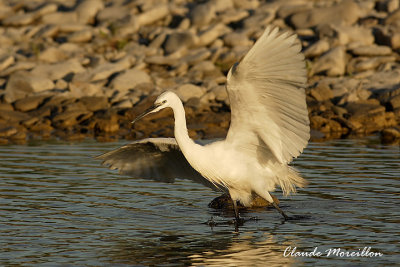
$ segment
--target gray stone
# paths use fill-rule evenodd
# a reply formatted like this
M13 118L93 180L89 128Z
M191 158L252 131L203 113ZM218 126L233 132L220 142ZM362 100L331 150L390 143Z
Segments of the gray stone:
M20 62L15 63L13 66L9 67L0 73L0 76L8 76L15 72L25 70L29 70L36 66L37 65L33 62L20 61Z
M303 28L308 28L316 26L320 24L342 24L351 25L357 21L361 14L357 5L357 4L350 0L346 0L338 4L328 7L315 8L305 11L298 12L291 16L290 21L296 29Z
M328 83L322 80L323 81L318 82L315 87L313 87L310 91L311 96L313 96L316 100L321 102L333 98L333 93Z
M319 58L313 65L310 72L310 75L316 74L324 72L329 76L337 76L345 74L346 61L345 54L345 49L342 45L337 47L333 48Z
M69 87L70 97L72 96L80 98L80 97L89 96L102 96L104 95L103 86L100 84L84 82L77 81L73 81L69 83Z
M352 43L358 44L356 46L365 45L371 45L374 43L375 39L371 28L362 27L357 25L326 25L319 29L319 35L321 39L326 38L330 40L331 45L346 45Z
M330 45L328 41L326 39L322 39L320 40L319 40L308 47L306 49L304 52L305 57L310 58L316 57L326 52L330 49Z
M162 19L168 15L169 15L169 9L168 5L162 4L160 4L151 9L146 11L147 12L142 13L137 16L137 23L142 26L151 24L157 21Z
M115 90L124 91L135 88L138 85L144 83L152 83L152 79L151 78L145 71L137 69L129 69L120 74L112 80L111 84L111 88Z
M31 72L33 75L41 75L48 78L49 79L54 81L62 78L71 73L75 74L76 73L84 72L85 70L77 59L71 59L66 61L53 64L40 64L35 67Z
M225 35L224 34L223 40L226 46L234 47L237 46L246 46L250 47L253 43L254 42L250 41L245 33L232 32Z
M208 45L218 38L219 37L229 32L229 29L223 24L217 24L209 27L201 33L200 32L198 45L200 46L204 46Z
M14 64L15 60L14 56L9 55L7 56L2 56L0 59L0 72L7 68L11 65Z
M387 46L384 46L373 45L369 46L360 46L353 49L351 51L354 55L361 56L386 56L391 54L392 52L391 48Z
M96 17L96 19L100 22L110 21L114 21L124 17L128 15L130 10L124 6L120 5L114 5L105 8L99 11Z
M12 105L9 103L0 103L0 111L4 111L2 110L8 111L12 111L14 110Z
M20 123L31 118L31 116L25 113L17 111L4 110L0 112L0 119L1 119L9 123Z
M185 32L175 32L170 34L166 39L164 45L164 49L167 54L169 54L183 48L188 48L196 44L197 42L197 36L195 36L192 32L188 31L183 31Z
M52 89L54 88L54 84L51 80L46 77L42 75L37 75L32 73L21 71L11 75L7 83L4 96L6 101L10 103L34 93Z
M102 0L84 0L79 4L75 10L77 14L77 19L78 23L86 24L89 23L93 23L96 15L98 12L104 8L104 5Z
M112 75L112 74L117 73L129 68L130 67L132 62L131 61L130 57L126 57L114 63L107 63L100 65L91 71L90 76L90 81L96 81L106 79Z
M95 111L108 109L109 107L108 99L105 97L88 96L80 98L81 103L83 103L86 107L87 110L95 112Z
M38 59L45 62L50 63L56 63L65 60L67 57L66 53L62 50L56 47L50 47L46 49L38 55Z
M82 30L74 32L67 37L68 42L79 43L89 42L92 39L93 35L92 30L88 29L83 29L85 30Z
M361 72L363 71L376 69L378 67L382 64L390 62L395 62L396 58L395 56L382 56L380 57L367 58L363 57L355 58L350 61L347 67L348 72L350 73Z
M64 25L66 24L77 23L78 21L78 16L76 12L55 12L53 13L47 14L42 17L41 19L44 24Z
M397 9L397 10L391 13L385 20L385 24L394 26L399 27L400 27L400 9Z
M24 98L18 100L14 102L14 106L16 110L20 111L25 112L36 109L40 104L42 104L45 99L49 97L49 95L38 95L36 96L31 96Z
M215 6L210 3L212 2L207 2L207 3L195 5L190 12L189 16L192 24L193 26L200 27L204 26L209 25L212 20L215 16Z
M205 91L202 87L196 86L192 84L184 84L180 86L175 90L182 100L184 102L188 101L190 98L195 97L200 98L205 92Z

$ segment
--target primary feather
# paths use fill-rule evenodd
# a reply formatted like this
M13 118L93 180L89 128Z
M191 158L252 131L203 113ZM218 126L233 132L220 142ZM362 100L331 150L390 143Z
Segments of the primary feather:
M300 52L301 47L295 36L287 33L280 34L277 28L273 29L268 27L242 61L231 69L228 75L227 87L231 108L231 125L226 139L239 147L259 147L266 156L272 154L279 163L288 163L300 154L306 146L310 137L309 130L309 121L305 98L304 85L306 81L306 71L304 61L304 57Z

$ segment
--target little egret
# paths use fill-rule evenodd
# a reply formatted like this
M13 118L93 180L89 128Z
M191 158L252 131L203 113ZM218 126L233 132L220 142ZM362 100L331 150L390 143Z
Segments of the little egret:
M174 133L176 138L150 138L137 141L97 157L112 169L119 169L120 173L131 175L137 178L147 178L165 182L173 182L174 178L190 179L229 193L233 202L236 225L241 221L237 206L238 201L249 207L254 196L258 195L273 205L285 219L290 219L273 200L269 192L274 191L276 186L280 186L284 194L295 193L297 187L306 186L306 180L299 176L298 172L288 164L303 151L307 144L310 136L309 120L305 97L306 72L304 58L300 51L301 46L295 35L287 32L280 33L278 28L267 27L263 34L240 62L233 65L227 76L227 87L231 109L231 124L225 139L217 141L193 141L188 135L184 107L179 97L171 91L164 92L155 100L154 105L136 118L132 123L151 113L157 112L167 107L172 108L175 120Z

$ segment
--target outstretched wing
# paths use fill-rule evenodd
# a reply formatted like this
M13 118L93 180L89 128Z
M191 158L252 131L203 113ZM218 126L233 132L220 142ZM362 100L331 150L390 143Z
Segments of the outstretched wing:
M193 169L184 156L174 138L148 138L131 143L114 150L101 155L95 158L103 160L103 165L109 166L110 169L118 169L119 173L131 176L137 178L141 178L150 179L158 181L170 183L174 182L175 178L188 179L202 184L215 189L213 185L199 174L195 169Z
M271 153L279 163L287 163L300 154L307 145L310 134L308 113L306 104L304 87L306 80L306 73L304 57L300 52L301 46L294 35L287 33L279 33L277 28L272 29L268 26L263 34L239 64L235 64L228 74L227 87L231 108L231 125L226 139L239 147L246 149L256 146L258 152L271 157Z

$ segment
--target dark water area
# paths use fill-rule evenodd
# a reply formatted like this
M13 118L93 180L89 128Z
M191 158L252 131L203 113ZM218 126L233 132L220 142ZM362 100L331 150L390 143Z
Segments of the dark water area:
M102 266L106 265L127 266L157 265L168 266L184 265L203 266L278 266L319 265L373 266L394 265L400 263L400 155L399 146L382 146L373 138L357 140L337 140L320 143L312 142L301 156L293 164L310 183L307 188L299 190L297 195L285 197L278 191L274 194L280 199L282 208L290 215L302 215L301 219L284 222L274 209L248 209L240 214L246 218L257 217L247 222L236 232L232 225L224 224L212 227L205 224L211 217L218 222L230 221L234 212L209 208L208 203L220 194L200 185L179 179L172 185L118 175L116 171L105 169L93 157L125 143L98 143L91 141L76 143L54 142L42 142L25 145L0 146L0 265L38 265L42 266L69 265Z

